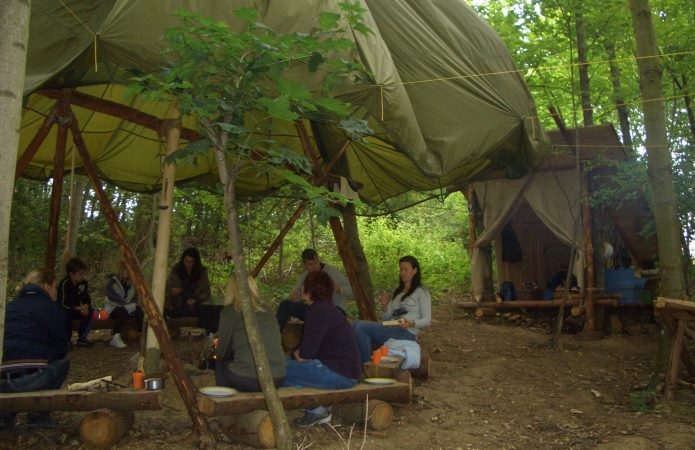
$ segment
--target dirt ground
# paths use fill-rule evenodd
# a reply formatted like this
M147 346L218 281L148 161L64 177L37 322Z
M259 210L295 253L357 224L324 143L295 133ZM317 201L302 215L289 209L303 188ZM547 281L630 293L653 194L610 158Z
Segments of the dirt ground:
M665 403L644 391L653 365L657 336L655 326L642 326L638 335L612 335L596 341L581 341L577 335L564 335L562 351L548 348L548 323L538 319L512 322L500 317L483 322L477 321L455 304L435 306L433 326L423 336L423 346L431 352L432 362L429 381L417 382L413 404L395 408L395 422L385 435L365 434L357 427L350 434L350 424L334 423L335 429L324 426L309 430L295 430L295 445L303 448L338 449L363 447L370 449L614 449L658 450L695 449L695 391L686 388L678 389L675 402ZM172 450L196 448L192 438L190 421L184 412L172 382L168 379L166 393L167 407L158 412L136 412L136 424L116 449L163 449ZM108 347L108 332L98 332L94 337L97 342L92 349L74 349L70 354L72 366L68 382L82 381L110 374L117 380L125 381L131 369L129 360L136 350L134 346L121 350ZM81 448L77 427L83 414L62 412L54 415L61 424L60 430L32 432L26 428L21 417L17 429L1 437L0 448L16 449L41 448ZM193 360L204 341L185 334L175 342L183 360ZM211 373L199 372L192 377L198 385L213 384ZM219 434L220 448L244 448L230 444L225 436ZM289 412L290 421L301 413Z

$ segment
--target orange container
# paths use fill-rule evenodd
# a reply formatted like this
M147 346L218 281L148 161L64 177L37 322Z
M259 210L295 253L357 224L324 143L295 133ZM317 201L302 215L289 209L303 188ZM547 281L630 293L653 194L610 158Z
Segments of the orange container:
M139 390L143 388L144 373L142 372L132 372L133 387L135 390Z
M102 320L106 320L108 317L108 313L104 310L103 310L99 312L99 319Z
M376 365L380 364L382 353L381 355L381 350L374 350L372 356L372 363Z
M386 345L382 345L380 349L382 357L387 356L388 356L388 347Z

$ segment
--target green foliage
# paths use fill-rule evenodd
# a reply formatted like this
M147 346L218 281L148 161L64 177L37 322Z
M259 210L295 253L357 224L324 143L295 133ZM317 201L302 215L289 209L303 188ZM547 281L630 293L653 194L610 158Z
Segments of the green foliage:
M629 396L630 405L633 411L640 413L647 413L651 411L654 407L656 396L656 391L652 389L646 389L644 390L638 391L630 393Z
M298 146L298 153L272 139L278 122L295 122L301 118L333 123L339 128L344 125L346 134L358 138L370 131L363 121L349 118L352 105L330 95L335 83L344 83L364 72L364 67L353 60L354 42L344 36L346 30L339 28L345 23L356 32L369 33L368 29L361 21L362 7L356 4L340 3L338 11L326 11L319 15L318 28L308 33L295 32L282 35L271 28L258 23L259 13L252 8L240 8L234 14L245 23L245 28L237 32L227 25L190 12L178 12L181 26L167 31L165 37L170 46L166 52L172 63L162 73L136 77L137 84L130 89L132 93L159 99L175 98L182 113L194 117L207 140L191 144L171 155L176 161L191 164L203 152L209 151L210 146L226 154L235 178L241 171L277 175L296 185L321 212L318 217L323 221L336 213L329 206L333 201L343 205L346 200L327 192L320 193L301 176L295 175L309 173L309 165ZM288 164L293 170L285 169Z

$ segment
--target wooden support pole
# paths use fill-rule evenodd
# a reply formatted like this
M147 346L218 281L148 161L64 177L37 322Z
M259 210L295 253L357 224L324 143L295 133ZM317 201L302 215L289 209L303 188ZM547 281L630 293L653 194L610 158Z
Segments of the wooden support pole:
M54 169L51 195L46 255L46 268L53 273L56 267L56 262L58 231L61 205L64 175L64 163L67 138L67 124L61 123L58 128L55 154L54 159Z
M672 340L677 333L676 317L674 318L671 311L661 311L662 318L669 334L671 334ZM691 376L695 376L695 362L692 357L687 347L684 344L681 353L681 357L686 368L688 372ZM676 314L680 313L676 309Z
M138 297L144 310L148 316L148 322L157 338L173 379L178 389L200 439L202 448L212 448L215 444L215 440L209 429L207 422L198 409L195 389L176 354L161 313L144 278L138 262L118 221L117 216L102 186L97 174L97 169L90 156L82 137L76 118L73 113L70 125L74 142L83 160L85 169L91 181L114 239L118 245L129 276L138 293Z
M307 204L307 200L302 200L297 207L295 213L290 218L280 232L274 241L267 250L253 270L249 273L252 277L256 278L264 266L282 242L286 235L293 226L304 210Z
M56 108L54 108L45 119L17 163L15 173L15 182L24 171L47 136L52 126L56 120Z
M163 177L158 211L157 234L153 265L152 286L152 294L159 310L163 312L166 294L166 282L168 270L168 261L171 230L171 220L173 209L173 199L175 182L176 164L163 161L162 166ZM148 326L147 332L144 369L146 374L158 373L160 369L160 346L152 328ZM166 129L166 158L178 149L180 134L179 122L180 113L174 104L168 114L169 120Z
M365 289L360 281L357 266L341 222L337 217L331 217L329 221L337 246L340 255L344 265L348 278L353 290L353 295L356 301L358 307L360 319L376 321L376 314ZM302 121L297 121L295 124L301 144L305 153L310 161L313 169L315 185L322 184L325 179L326 174L322 171L319 159L312 146L306 127Z
M72 90L71 103L77 106L125 120L155 131L160 134L166 126L166 121L154 116L122 104L96 97L74 90ZM181 127L180 132L183 139L190 141L196 141L202 139L202 136L194 130ZM48 89L39 91L38 93L49 98L60 98L61 90Z
M581 186L582 192L582 230L584 246L585 268L585 296L586 318L584 327L584 331L589 332L595 331L595 288L594 255L592 225L592 214L590 204L590 191L589 187L590 179L588 173L583 169Z
M79 427L80 438L87 448L94 449L106 449L115 445L129 432L134 420L134 415L132 411L116 411L108 409L100 409L89 413L81 421Z
M667 367L666 377L664 390L665 400L673 400L674 396L674 392L678 384L678 379L681 356L683 348L684 335L686 323L687 322L682 319L677 320L675 333L672 337L672 345Z

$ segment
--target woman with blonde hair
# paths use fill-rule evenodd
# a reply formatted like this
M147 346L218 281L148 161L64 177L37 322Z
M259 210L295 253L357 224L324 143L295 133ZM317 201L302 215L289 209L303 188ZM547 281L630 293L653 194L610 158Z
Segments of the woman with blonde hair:
M129 316L135 318L138 331L142 331L143 317L142 309L138 305L138 301L136 289L130 282L124 261L119 259L116 264L116 272L108 275L105 287L105 293L106 297L104 306L109 318L113 320L112 337L110 345L117 348L124 348L127 346L123 340L121 334L124 323Z
M31 271L16 290L17 297L6 305L3 362L0 368L0 393L10 393L57 389L61 387L68 373L69 363L66 357L68 349L66 334L64 309L56 302L57 294L56 278L52 272L44 269ZM48 412L30 413L28 420L29 426L56 426ZM13 428L16 412L1 412L0 417L0 428Z
M218 332L219 344L217 351L216 380L217 385L230 387L247 392L257 392L261 390L258 380L256 366L244 325L241 309L241 301L235 275L231 275L225 291L225 305L221 312ZM284 382L285 372L285 356L281 346L281 338L274 314L263 310L258 303L259 297L258 288L254 279L249 276L250 298L253 307L261 338L264 345L273 378L276 386L280 386Z

